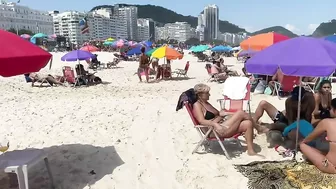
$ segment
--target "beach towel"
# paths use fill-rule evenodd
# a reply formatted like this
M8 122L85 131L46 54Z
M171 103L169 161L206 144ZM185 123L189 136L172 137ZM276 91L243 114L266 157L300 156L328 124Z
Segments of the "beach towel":
M227 78L224 84L223 95L233 100L237 100L244 99L246 95L247 91L247 89L246 87L249 81L249 78L245 77L231 77Z
M183 108L184 104L184 102L188 101L190 104L194 104L197 100L195 92L193 88L190 88L190 89L182 93L179 98L177 103L176 110L177 111Z
M248 178L248 189L266 189L270 188L275 189L332 189L336 188L336 175L329 174L325 173L321 173L314 165L309 164L305 162L298 162L290 160L285 161L262 161L252 162L245 165L235 165L236 170L244 176Z

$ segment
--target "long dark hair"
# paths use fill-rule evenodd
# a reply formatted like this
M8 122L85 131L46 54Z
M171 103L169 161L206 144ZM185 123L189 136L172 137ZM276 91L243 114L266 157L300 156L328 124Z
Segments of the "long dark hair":
M323 80L320 82L319 89L318 87L319 92L321 92L323 87L323 85L328 84L329 84L330 88L331 86L331 82L328 80Z

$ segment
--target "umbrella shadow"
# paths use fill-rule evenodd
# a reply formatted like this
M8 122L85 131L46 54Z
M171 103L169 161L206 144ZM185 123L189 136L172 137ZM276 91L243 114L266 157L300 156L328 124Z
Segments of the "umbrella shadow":
M195 77L173 77L167 80L174 81L179 81L188 80L195 79Z
M70 144L68 145L54 146L42 149L48 154L49 163L54 179L55 187L58 189L81 189L94 184L105 176L113 173L113 170L124 163L113 146L101 147L89 145L75 144ZM32 168L29 173L32 178L28 178L31 188L48 188L49 184L50 184L47 172L43 163L40 165Z

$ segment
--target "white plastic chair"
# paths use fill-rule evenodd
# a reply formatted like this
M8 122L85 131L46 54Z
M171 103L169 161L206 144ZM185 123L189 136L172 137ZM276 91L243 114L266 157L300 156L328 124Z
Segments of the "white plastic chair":
M7 152L1 155L0 156L0 170L4 170L5 173L14 173L16 174L18 179L19 189L29 189L28 178L28 169L32 167L42 160L44 160L50 179L51 187L53 189L55 188L51 171L49 165L46 153L42 150L38 149L27 149L25 150L18 150Z

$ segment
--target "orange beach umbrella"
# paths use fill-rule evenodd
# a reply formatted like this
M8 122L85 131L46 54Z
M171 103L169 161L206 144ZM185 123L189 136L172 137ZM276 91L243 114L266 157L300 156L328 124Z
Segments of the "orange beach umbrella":
M245 40L240 43L241 48L245 50L249 50L250 49L260 51L258 50L262 50L278 42L285 40L290 39L290 38L284 35L273 32L268 32L270 33L265 33L256 35L249 38Z

